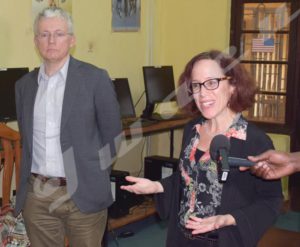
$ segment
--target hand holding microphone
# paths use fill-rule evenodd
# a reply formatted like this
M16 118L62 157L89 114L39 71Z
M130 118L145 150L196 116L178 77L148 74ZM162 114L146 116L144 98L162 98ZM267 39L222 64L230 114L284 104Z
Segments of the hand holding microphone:
M227 179L230 169L229 167L235 167L240 166L249 167L254 165L255 163L246 159L234 157L229 157L230 145L229 139L226 136L222 135L216 135L212 140L210 146L210 153L211 159L215 161L217 164L217 168L219 176L219 181L224 183Z

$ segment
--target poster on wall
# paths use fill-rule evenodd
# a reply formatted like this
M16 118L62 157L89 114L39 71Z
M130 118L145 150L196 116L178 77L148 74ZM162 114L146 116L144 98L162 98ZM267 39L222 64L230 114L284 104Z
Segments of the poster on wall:
M112 0L112 31L139 31L140 27L140 19L141 11L140 0Z
M72 14L72 0L32 0L32 14L33 20L34 20L38 13L43 9L50 6L56 6L61 8L65 10L69 13Z

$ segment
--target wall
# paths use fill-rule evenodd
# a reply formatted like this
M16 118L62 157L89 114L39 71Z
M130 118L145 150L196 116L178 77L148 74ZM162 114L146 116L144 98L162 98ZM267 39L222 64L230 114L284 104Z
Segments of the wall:
M176 82L184 66L189 59L198 52L213 48L224 50L228 47L229 41L230 13L230 0L187 0L183 1L165 0L141 0L141 28L139 32L111 32L111 0L100 1L96 0L83 1L73 0L73 17L75 25L75 33L77 37L77 44L72 54L77 58L107 69L112 77L128 77L135 103L144 91L142 72L142 65L173 65ZM39 66L40 60L33 44L31 5L32 0L2 0L0 11L0 25L1 29L0 42L0 67L18 67L25 66L31 68ZM119 169L125 169L136 174L140 171L143 156L151 154L163 154L168 155L169 148L168 133L161 135L157 135L145 139L138 139L131 152L123 156L117 163L115 167ZM175 131L175 155L178 156L181 140L181 131ZM142 112L145 102L143 97L137 108L138 115Z
M200 52L211 49L217 49L224 50L229 46L230 16L231 0L191 0L181 1L165 0L160 3L161 10L160 17L155 24L156 30L156 48L154 51L154 63L171 64L174 66L175 78L177 78L183 69L188 60L193 56Z
M166 64L173 64L175 80L177 81L186 63L195 55L203 51L214 49L218 49L226 52L229 45L230 23L230 16L231 0L195 0L177 1L175 4L173 0L165 0L160 3L158 7L159 14L155 21L155 33L154 42L155 46L153 60L153 65ZM153 142L157 145L152 145L152 153L157 153L163 155L168 155L168 150L164 147L168 147L169 139L169 133L165 133L154 137ZM175 146L174 155L178 157L180 150L182 131L175 131Z
M170 64L174 66L175 79L177 79L185 64L192 56L201 51L213 48L226 49L229 43L230 5L230 0L192 0L175 2L171 0L141 0L141 28L139 32L111 32L111 1L88 0L88 4L84 1L73 0L73 17L75 25L75 31L77 38L77 44L73 56L107 69L112 77L129 77L135 101L144 90L141 66L146 65L155 65ZM3 35L0 36L0 67L11 67L26 66L33 68L40 64L40 59L34 47L33 42L31 7L31 1L9 0L2 0L0 11L0 25ZM139 111L143 109L142 102Z
M142 11L141 30L138 32L111 32L111 1L88 0L88 4L84 1L73 0L73 16L75 27L75 33L77 37L77 44L72 53L75 57L105 68L109 71L111 77L128 77L131 85L135 101L140 96L143 90L141 66L148 63L147 41L146 43L148 26L147 21L148 10L147 5L147 1L142 1ZM32 42L33 38L31 8L31 1L9 0L4 0L0 9L0 24L3 35L0 36L0 67L13 67L24 66L32 68L39 66L40 60ZM143 102L141 102L139 112L143 107Z

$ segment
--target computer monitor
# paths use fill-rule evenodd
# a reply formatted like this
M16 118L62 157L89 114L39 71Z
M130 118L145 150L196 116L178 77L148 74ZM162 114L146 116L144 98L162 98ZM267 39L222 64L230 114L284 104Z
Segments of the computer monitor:
M172 66L163 66L159 67L149 66L144 66L143 68L143 72L147 102L151 104L160 103L162 102L175 100L174 94L175 90L175 85L174 81L173 68Z
M114 78L116 79L112 79L113 84L114 84L117 97L120 107L120 109L121 117L124 118L136 117L135 109L134 106L130 89L128 79L126 78Z
M8 69L4 69L0 70L0 121L3 122L15 121L16 119L16 115L15 94L15 82L19 79L24 75L29 72L29 68L6 68Z
M146 107L143 113L142 117L146 118L151 116L154 110L154 106L156 103L167 102L176 100L175 93L175 87L173 71L173 66L162 66L158 67L152 66L144 66L143 69L144 82L145 86L146 102Z

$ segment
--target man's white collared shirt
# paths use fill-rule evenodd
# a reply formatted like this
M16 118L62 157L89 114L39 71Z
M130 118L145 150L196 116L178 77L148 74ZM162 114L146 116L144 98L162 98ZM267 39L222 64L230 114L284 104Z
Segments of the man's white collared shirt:
M39 84L34 106L33 135L33 159L31 172L51 177L65 177L65 173L64 169L62 151L61 152L60 134L61 118L63 101L66 81L69 62L69 58L60 70L50 77L48 77L45 73L43 64L40 68L38 79L38 84Z

